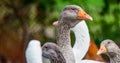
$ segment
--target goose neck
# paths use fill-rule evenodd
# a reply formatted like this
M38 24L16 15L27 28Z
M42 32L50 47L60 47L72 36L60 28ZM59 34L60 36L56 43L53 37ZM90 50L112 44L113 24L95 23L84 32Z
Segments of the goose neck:
M57 30L58 28L57 33L57 44L60 48L63 55L66 61L66 63L75 63L75 61L73 51L71 46L70 33L70 28L66 21L57 21L59 22L58 26Z
M110 63L119 63L120 57L120 53L119 55L120 51L120 50L117 50L113 52L106 54L108 55L110 59Z
M75 42L74 46L73 47L73 51L76 59L78 59L79 62L79 60L83 60L82 59L86 54L88 50L90 41L89 33L87 25L86 25L85 21L82 21L79 23L73 28L72 29L75 34L76 39ZM76 60L76 61L77 61L77 60Z
M70 37L70 29L68 25L63 22L62 23L60 22L58 26L58 28L57 33L58 31L57 36L57 43L60 47L64 47L68 45L70 46L71 45L70 42L71 42Z

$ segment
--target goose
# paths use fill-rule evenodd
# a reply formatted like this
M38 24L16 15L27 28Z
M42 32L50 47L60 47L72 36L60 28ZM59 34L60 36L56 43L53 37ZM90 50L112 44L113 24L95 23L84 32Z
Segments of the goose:
M73 50L75 50L76 48L76 47L75 45L73 49L72 49L71 45L70 34L70 28L76 27L74 28L76 28L82 25L84 25L81 27L82 29L82 27L85 28L87 27L83 27L85 25L86 26L86 24L84 24L85 22L81 20L92 20L92 18L78 6L76 5L68 5L66 6L65 7L61 13L61 14L58 20L57 36L57 43L56 41L57 44L60 48L62 52L64 57L65 57L66 61L66 63L75 63L75 61L78 62L75 60L76 58L77 60L78 55L76 57L76 53L77 54L79 53L74 52L73 54ZM75 29L74 31L79 34L78 32L82 31L77 29ZM88 38L87 40L89 41L89 37L88 36L90 35L87 33L88 34L87 38ZM75 51L80 52L81 52L84 50L80 51L79 50L79 49ZM81 33L83 38L84 37L85 37L84 34ZM78 36L75 38L79 37L76 41L77 43L77 40L81 37ZM84 56L81 56L85 54L85 51L84 54L83 54L79 57L83 57ZM86 49L90 46L88 44ZM78 26L77 24L79 24L77 23L82 24ZM85 46L87 44L81 44ZM75 55L75 59L74 59L74 55ZM85 41L83 39L81 40ZM84 32L84 29L83 30Z
M83 58L87 52L89 47L90 41L89 31L87 26L84 20L92 20L92 16L91 18L86 12L85 14L84 10L81 10L83 9L75 5L70 5L72 6L66 6L64 10L62 11L66 13L62 13L64 14L60 16L66 16L64 17L60 17L60 19L52 24L59 27L58 28L61 26L62 26L66 25L63 23L67 23L67 24L75 34L76 39L75 44L73 47L73 52L75 56L75 59L76 63L80 63L81 62L81 59L83 61L82 62L86 61L84 62L88 61L87 60L83 60L82 59L83 59ZM65 46L66 44L65 45L63 40L62 43L59 41L58 40L58 45L61 44L63 45L60 45L62 49L63 48L63 55L65 55L65 53L67 53L71 52L69 51L63 47L62 46ZM62 38L59 39L64 40L67 39L65 40L69 39L61 36ZM64 33L61 30L57 30L60 32L57 34L60 35L59 33ZM70 42L69 40L66 47L67 49L69 43L70 46ZM98 62L96 61L88 60L89 61L94 62ZM77 12L79 13L75 15L74 13ZM67 33L67 34L71 32L67 32L63 34L66 34ZM68 57L64 57L68 59L69 55L69 54L68 55ZM66 19L64 22L65 17ZM66 15L65 14L67 14L67 18ZM77 16L78 19L76 19ZM65 50L66 52L64 52Z
M51 63L66 63L64 56L62 55L62 51L61 53L59 46L58 48L58 44L57 46L56 44L51 42L49 42L45 43L42 47L42 56L46 57L46 58L50 59Z
M98 55L103 54L109 55L108 56L110 59L110 63L120 63L120 49L113 40L107 39L105 41L104 39L101 43L100 48L97 53Z

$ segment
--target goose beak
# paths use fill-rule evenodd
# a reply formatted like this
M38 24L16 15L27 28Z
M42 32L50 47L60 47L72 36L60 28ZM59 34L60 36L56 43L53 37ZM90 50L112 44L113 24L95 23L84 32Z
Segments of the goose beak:
M99 55L103 53L107 52L107 50L104 44L101 44L100 48L97 53L97 55Z
M81 20L91 20L92 21L93 20L91 16L87 14L84 10L80 9L78 13L78 19Z
M58 21L54 21L56 22L53 22L53 25L57 27L58 25Z

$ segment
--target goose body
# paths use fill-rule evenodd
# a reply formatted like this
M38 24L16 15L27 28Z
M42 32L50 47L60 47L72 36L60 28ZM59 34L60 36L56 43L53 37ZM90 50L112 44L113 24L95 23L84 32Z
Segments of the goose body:
M103 40L101 43L99 51L97 53L98 55L103 54L109 55L108 56L110 59L110 63L120 63L120 49L115 43L115 42L109 39L105 39L107 40Z

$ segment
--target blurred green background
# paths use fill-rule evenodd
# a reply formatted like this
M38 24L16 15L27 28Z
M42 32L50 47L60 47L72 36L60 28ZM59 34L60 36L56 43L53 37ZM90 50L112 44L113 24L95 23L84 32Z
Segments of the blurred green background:
M47 41L50 41L55 42L56 40L56 27L53 26L52 23L57 20L59 16L62 9L67 5L72 5L74 4L79 6L84 9L87 13L93 17L93 21L87 21L87 22L89 29L91 38L95 41L98 46L99 46L100 42L105 39L111 39L117 42L120 42L120 0L0 0L0 52L1 50L0 54L3 54L13 49L10 47L18 48L22 47L24 43L25 47L30 39L37 39L41 41L43 43ZM72 32L71 36L72 34L72 42L74 42L74 37ZM21 44L20 47L18 47L19 45L20 44ZM5 48L8 48L6 51ZM14 52L13 53L14 55Z

